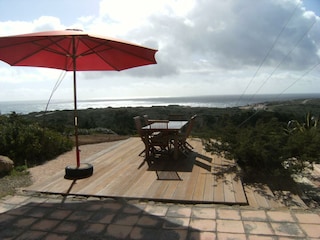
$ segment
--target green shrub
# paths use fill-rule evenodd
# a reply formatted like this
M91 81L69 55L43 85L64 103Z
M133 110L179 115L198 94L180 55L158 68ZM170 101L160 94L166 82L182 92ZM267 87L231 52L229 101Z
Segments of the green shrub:
M0 129L0 144L1 154L10 157L14 162L16 166L29 165L36 165L55 157L66 151L71 150L73 145L72 141L59 133L51 130L40 127L38 123L29 122L25 120L18 115L14 113L8 116L1 116Z
M214 140L207 140L206 149L212 152L222 154L229 158L235 159L244 171L260 173L280 173L284 171L284 166L290 173L301 172L307 168L312 167L312 162L320 162L320 153L318 149L320 144L320 133L317 127L317 121L311 122L311 115L307 116L306 123L298 124L293 128L288 129L285 115L279 115L279 113L261 112L250 119L244 124L238 125L245 117L248 117L247 112L243 115L224 117L223 122L220 122L220 129L215 133Z

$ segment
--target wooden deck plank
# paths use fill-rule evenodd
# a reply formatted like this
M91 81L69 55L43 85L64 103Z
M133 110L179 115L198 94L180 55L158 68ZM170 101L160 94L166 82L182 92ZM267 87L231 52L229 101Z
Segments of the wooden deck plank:
M247 201L245 193L243 190L244 189L241 181L240 178L235 178L237 179L233 179L233 183L234 191L236 192L235 197L236 198L235 201L240 203L240 202L244 204L248 202Z
M244 187L248 203L251 207L258 208L259 208L258 202L257 201L255 197L254 189L253 187L249 185L245 185Z
M123 159L129 155L124 150L124 152L120 151L114 150L104 157L99 159L100 161L94 164L94 168L99 170L91 177L95 179L89 183L84 187L80 185L77 186L77 188L74 188L74 193L83 194L89 191L94 191L99 195L103 195L103 193L106 189L111 188L111 184L117 184L118 188L123 186L126 182L120 184L116 181L121 179L117 177L119 174L124 175L128 172L132 172L132 164L128 164L128 162ZM123 153L125 152L126 153L124 156Z
M268 202L266 198L268 191L269 187L263 184L264 185L260 184L262 185L259 185L259 188L255 188L253 191L254 196L256 200L258 206L265 208L269 208L271 207Z
M228 174L225 176L226 180L225 179L224 183L225 200L227 203L231 203L236 202L235 191L233 183L233 179L235 176L235 174Z
M171 181L169 180L165 181L161 181L155 180L157 181L154 181L148 190L147 190L149 195L153 198L156 199L161 199L164 195Z
M177 189L180 183L180 181L170 181L170 182L167 187L166 190L163 195L163 199L174 199L174 196L175 192ZM183 177L182 178L183 180Z
M144 157L138 155L144 148L143 144L139 138L131 138L117 144L110 149L106 149L92 156L86 160L94 166L94 173L90 178L75 180L75 181L64 179L64 169L60 172L41 183L30 186L26 190L43 192L86 195L91 196L120 197L141 198L173 201L218 202L224 202L226 199L236 204L239 199L243 202L244 191L241 188L241 182L233 182L233 189L229 185L224 188L223 180L227 179L232 182L233 174L225 173L226 176L216 175L224 167L223 164L229 164L229 162L224 162L219 158L204 151L201 140L197 139L189 140L190 144L194 147L193 152L188 157L178 161L174 161L170 158L161 160L152 164L144 161Z
M214 191L213 198L215 202L223 202L225 201L224 192L224 183L222 178L220 175L219 171L221 167L222 162L220 157L216 156L212 159L214 160L213 164L214 184Z
M206 175L206 180L204 188L204 193L203 197L204 201L211 201L213 199L214 191L214 177L212 173L206 173L207 177Z
M204 195L205 191L206 179L207 179L206 172L202 171L200 171L197 179L196 186L194 186L193 198L192 199L196 201L204 201Z

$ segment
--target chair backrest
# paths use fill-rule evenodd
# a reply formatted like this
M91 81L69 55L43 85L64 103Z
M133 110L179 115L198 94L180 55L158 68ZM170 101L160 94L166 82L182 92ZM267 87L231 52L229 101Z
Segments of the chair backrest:
M195 120L197 116L198 115L193 115L188 122L186 130L184 133L184 138L185 140L189 137L194 125Z
M141 138L142 135L141 132L142 127L141 118L140 116L135 116L134 119L135 125L137 132Z
M135 118L134 116L134 120L137 132L140 137L142 141L145 145L147 147L149 141L147 136L144 133L143 135L142 126L142 118L140 116L136 116Z
M149 124L149 116L147 115L143 115L143 119L144 125L145 126Z
M180 114L170 114L168 117L168 119L172 121L177 120L186 120L186 117L184 115Z

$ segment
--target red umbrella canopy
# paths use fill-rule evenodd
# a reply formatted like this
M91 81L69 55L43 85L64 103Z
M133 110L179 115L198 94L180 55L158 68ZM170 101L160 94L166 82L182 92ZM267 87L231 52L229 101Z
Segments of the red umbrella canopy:
M4 37L0 37L0 60L4 61L13 66L31 66L52 68L75 72L73 77L74 85L74 117L77 163L77 169L80 165L78 135L77 97L76 90L76 71L81 71L100 70L109 71L114 70L118 71L140 66L152 64L156 64L155 56L156 50L137 45L113 38L107 38L82 32L81 30L66 30L62 31L54 31L33 33Z
M13 66L32 66L62 69L68 71L76 70L79 71L100 70L109 71L114 70L118 71L140 66L152 64L156 64L155 56L156 50L130 43L125 41L112 38L106 38L101 36L89 34L79 30L64 30L62 31L55 31L32 33L12 36L0 37L0 60L4 61ZM75 70L73 64L76 63Z

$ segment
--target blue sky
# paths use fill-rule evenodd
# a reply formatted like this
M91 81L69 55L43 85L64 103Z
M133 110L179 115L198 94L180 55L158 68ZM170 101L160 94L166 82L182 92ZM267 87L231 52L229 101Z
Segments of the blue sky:
M40 0L0 0L0 36L40 31L79 28L89 32L116 37L159 50L156 56L158 64L119 72L78 72L78 99L101 99L143 97L235 94L286 93L320 93L320 87L320 42L320 0L314 0L241 0L216 1L208 0L157 0L153 1L143 0L128 1L124 0ZM27 100L47 100L55 84L61 74L60 70L26 67L12 67L0 61L0 101ZM72 99L72 74L68 72L54 95L54 99Z

